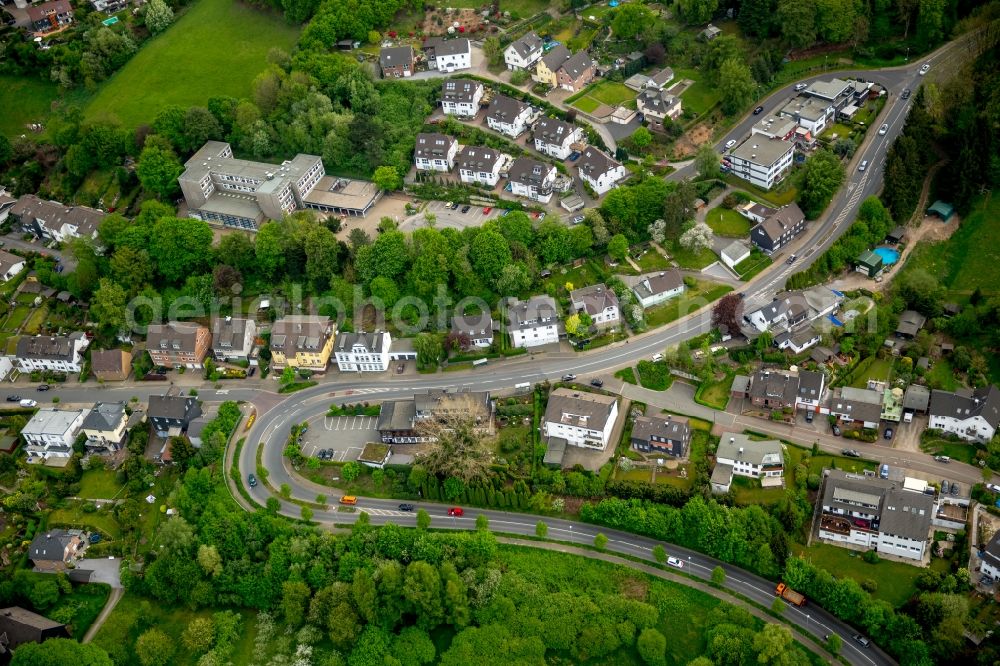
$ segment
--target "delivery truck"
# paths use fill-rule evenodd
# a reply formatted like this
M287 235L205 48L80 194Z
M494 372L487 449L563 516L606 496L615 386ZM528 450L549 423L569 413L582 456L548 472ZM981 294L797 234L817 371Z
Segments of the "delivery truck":
M777 584L775 594L790 603L797 606L803 606L806 604L806 600L805 596L789 588L784 582Z

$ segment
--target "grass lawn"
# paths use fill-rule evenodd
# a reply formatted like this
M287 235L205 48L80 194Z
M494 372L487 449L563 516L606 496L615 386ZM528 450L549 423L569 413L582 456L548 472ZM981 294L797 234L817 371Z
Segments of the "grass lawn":
M887 601L895 608L904 603L916 592L915 580L924 570L917 566L883 560L876 564L869 564L863 561L859 552L827 544L815 544L807 548L798 544L793 544L792 549L794 554L805 558L825 570L837 573L838 577L848 576L859 582L869 579L876 580L878 587L872 596ZM947 561L932 557L931 568L943 572L947 571Z
M670 262L654 248L646 252L639 259L635 260L641 269L643 273L665 270L671 267Z
M637 381L633 367L627 367L619 370L614 373L614 376L626 383L636 385Z
M24 305L18 305L11 311L3 325L3 329L12 333L18 331L31 312L31 307Z
M748 281L772 264L771 258L762 253L753 253L752 251L751 256L741 262L735 266L735 270L740 276L741 280Z
M587 113L591 113L601 104L612 106L623 105L635 108L636 93L621 83L610 81L600 81L587 88L580 97L570 104Z
M677 263L680 268L696 270L700 270L717 261L719 259L711 249L705 248L696 253L682 247L678 242L674 242L669 251L672 257Z
M954 375L954 371L949 361L945 358L940 358L935 361L933 366L925 375L929 386L943 390L954 391L959 387L959 382Z
M744 237L749 235L751 227L751 221L734 210L719 206L709 211L706 216L706 222L718 236L739 237Z
M930 439L920 443L920 449L925 452L932 455L944 455L949 457L954 460L968 464L976 465L975 456L977 451L976 447L969 443L955 442L943 439Z
M734 494L736 503L740 505L749 505L753 504L764 505L776 503L784 497L786 491L784 487L762 488L759 480L739 476L733 476L731 487Z
M0 75L0 88L4 91L6 99L17 102L7 105L4 113L0 115L0 133L10 137L28 133L24 125L34 122L44 122L50 111L51 103L59 97L57 86L51 82L33 78L17 76Z
M49 313L48 308L43 306L34 310L28 318L25 324L23 331L25 334L32 335L36 335L45 321Z
M728 374L721 380L707 382L701 386L696 394L696 401L706 406L719 410L724 410L728 403L734 375Z
M798 193L794 176L787 176L784 180L771 190L764 190L738 177L732 173L722 174L722 179L730 185L743 191L749 195L751 199L772 207L780 207L794 201Z
M732 290L730 286L716 283L699 281L695 289L686 291L681 297L672 299L666 303L647 310L645 316L648 326L652 328L664 325L696 311L716 300Z
M116 116L127 128L152 122L159 109L171 104L183 106L205 105L209 97L227 95L238 98L249 96L252 79L266 67L266 56L270 48L277 47L290 51L298 37L298 28L286 24L280 17L257 10L232 0L200 0L164 33L154 38L102 86L84 110L87 120Z
M717 89L709 85L704 79L704 74L698 70L690 69L675 69L675 82L686 78L695 82L681 94L682 104L685 109L699 115L708 111L720 101L721 97Z
M825 130L821 136L821 138L832 138L835 133L838 138L842 138L849 137L851 133L851 129L845 125L838 123L834 123Z
M554 286L559 299L564 301L568 304L568 292L566 288L568 282L575 289L601 282L605 280L605 275L600 265L594 260L587 260L581 267L573 268L569 265L561 267L553 267L551 276L543 280L543 291L550 294L548 286ZM530 296L532 292L525 292L525 296Z
M571 105L586 113L592 113L598 108L599 102L592 98L585 96L574 101Z
M116 473L109 470L90 470L83 473L79 496L88 499L111 499L120 491L121 487L116 481Z
M52 511L49 517L49 524L53 527L59 526L78 529L95 529L107 537L114 539L120 538L121 534L120 526L112 515L109 506L90 513L85 513L82 508L87 502L67 500L68 508L59 508Z
M866 388L868 379L872 379L886 381L890 378L892 367L891 361L885 359L875 358L868 366L864 373L859 373L857 377L851 384L852 387L861 388Z
M72 620L68 623L71 634L75 637L82 637L93 623L106 602L111 590L109 585L102 583L89 583L85 584L74 584L71 594L60 594L58 601L45 613L49 616L65 608L70 608L72 612ZM37 581L51 580L51 574L31 572L23 572L30 580Z

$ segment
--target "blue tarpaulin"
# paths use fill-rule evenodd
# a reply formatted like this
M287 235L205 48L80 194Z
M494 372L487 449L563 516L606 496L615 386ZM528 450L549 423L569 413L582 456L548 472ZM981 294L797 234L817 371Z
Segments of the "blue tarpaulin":
M829 319L835 326L842 327L844 326L844 324L832 314L828 316Z

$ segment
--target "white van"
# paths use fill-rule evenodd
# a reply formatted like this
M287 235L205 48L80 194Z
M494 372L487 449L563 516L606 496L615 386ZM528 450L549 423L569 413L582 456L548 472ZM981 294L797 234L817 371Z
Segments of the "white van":
M662 353L657 353L652 356L652 360L653 362L657 362L662 361L664 357Z
M477 359L472 362L473 367L475 367L482 366L487 364L488 360L487 358L480 358L482 359Z
M523 391L529 391L532 385L528 382L522 382L524 383L519 383L515 385L514 389L520 392Z
M29 399L22 399L19 404L22 407L26 408L30 407L34 407L38 404L36 401Z
M913 412L905 412L903 418L903 422L906 423L911 423L913 420Z

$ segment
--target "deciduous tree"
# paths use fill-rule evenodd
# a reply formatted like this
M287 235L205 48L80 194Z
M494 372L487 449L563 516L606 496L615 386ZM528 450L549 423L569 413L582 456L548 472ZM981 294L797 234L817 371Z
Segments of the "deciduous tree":
M723 112L728 115L733 115L743 110L752 100L756 86L749 68L741 58L729 58L723 62L719 71L719 86L722 98L721 103Z
M162 0L150 0L144 11L144 16L145 24L152 34L158 34L170 26L174 19L174 14L172 9Z
M170 664L175 650L174 640L161 630L155 627L145 631L137 640L135 646L136 653L143 666L166 666Z
M418 461L431 473L444 477L454 477L466 482L485 475L492 461L494 436L483 429L489 418L484 405L469 394L455 394L442 397L436 406L437 418L421 420L417 425L418 431L428 444L425 450L417 456Z
M143 188L163 200L170 200L179 189L177 179L184 170L180 161L172 151L156 146L147 146L141 153L136 169L136 174Z

